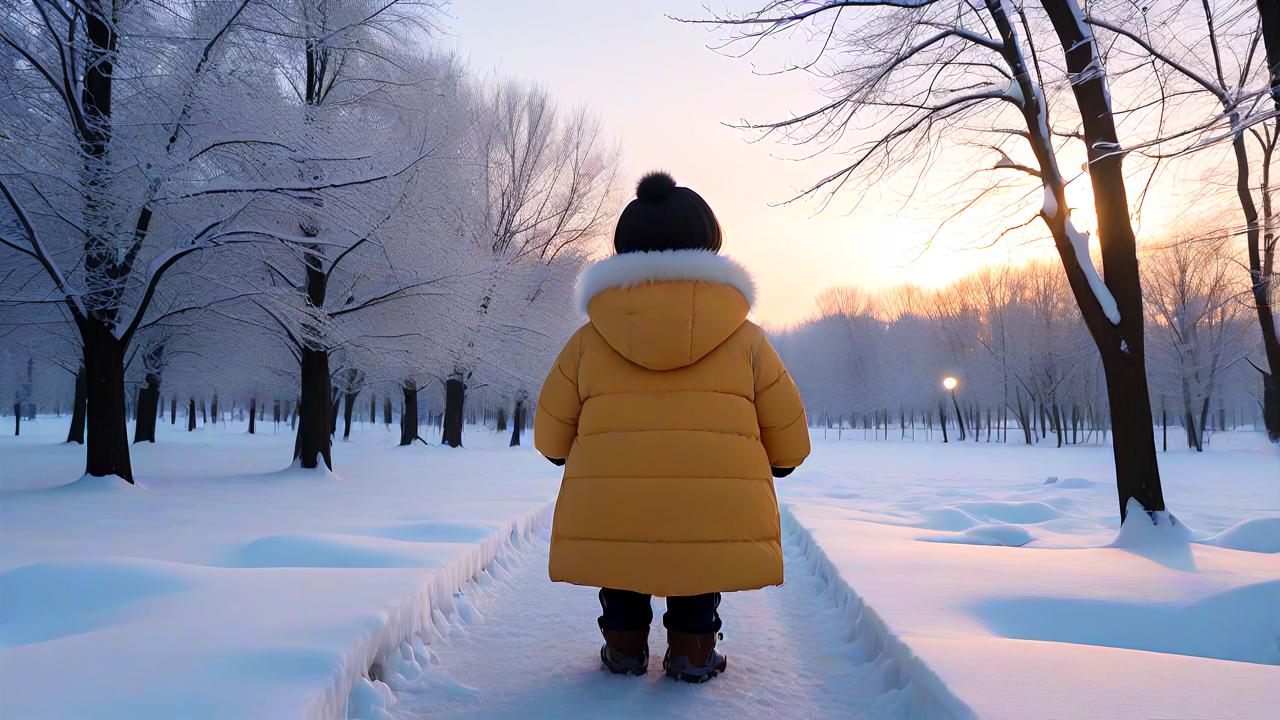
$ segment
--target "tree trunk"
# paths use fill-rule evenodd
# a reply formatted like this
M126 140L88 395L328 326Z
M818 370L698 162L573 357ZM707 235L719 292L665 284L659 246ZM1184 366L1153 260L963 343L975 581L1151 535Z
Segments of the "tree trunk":
M509 447L515 447L521 445L521 436L523 428L525 411L523 398L516 401L516 403L511 418L512 430Z
M1273 376L1267 373L1263 373L1263 394L1261 409L1265 427L1269 428L1280 424L1280 385Z
M210 407L210 416L214 425L216 426L220 419L217 393L215 392L212 397Z
M1271 285L1275 282L1273 253L1275 239L1270 226L1264 238L1262 224L1251 193L1247 149L1243 132L1237 132L1232 140L1237 167L1237 192L1245 219L1251 289L1261 331L1268 372L1264 374L1263 417L1266 432L1271 442L1280 442L1280 399L1276 392L1275 379L1280 377L1280 338L1277 334L1276 320L1271 302ZM1276 110L1280 112L1280 4L1272 0L1258 0L1257 4L1263 41L1266 52L1272 99ZM1269 154L1265 150L1262 167L1264 185L1269 185ZM1264 211L1270 212L1269 198L1263 188ZM1274 132L1280 132L1280 120L1276 121Z
M940 403L938 408L939 412L940 425L941 427L943 438L943 442L945 443L949 442L947 431L947 420L944 403Z
M125 344L115 336L108 326L93 320L85 320L82 329L86 378L86 425L87 435L86 458L86 474L96 477L116 475L132 484L133 480L125 415L124 366Z
M301 393L297 408L298 421L294 457L304 469L317 469L322 459L326 469L332 470L331 450L332 408L330 403L331 381L328 350L305 348L301 352Z
M145 384L138 392L138 405L135 417L135 428L134 443L146 442L155 443L157 419L160 400L160 389L161 377L159 372L149 371L145 374Z
M86 407L87 403L87 381L85 369L82 365L76 375L74 396L71 422L66 442L72 442L83 445L85 441Z
M1063 434L1059 419L1059 412L1057 403L1055 402L1050 405L1049 411L1050 413L1051 428L1055 435L1056 447L1062 447Z
M1207 436L1208 426L1208 422L1210 418L1209 410L1210 402L1210 398L1206 396L1202 402L1200 414L1199 433L1199 451L1203 453L1203 446Z
M171 395L170 404L170 419L171 425L176 425L177 404L177 400L176 395Z
M442 443L450 447L456 448L462 446L462 438L466 385L462 379L454 377L445 381L445 406L442 427Z
M196 406L194 397L190 397L188 402L187 419L187 428L188 432L194 431L196 427Z
M20 432L22 411L21 403L16 400L13 404L15 436L20 436Z
M1186 436L1187 447L1201 451L1200 440L1202 434L1198 426L1191 396L1189 383L1184 376L1182 383L1183 407L1183 425Z
M1096 212L1105 282L1119 312L1118 324L1111 323L1080 265L1089 258L1080 258L1064 229L1066 220L1062 178L1053 178L1059 209L1050 224L1074 294L1083 317L1102 358L1111 415L1118 501L1122 523L1131 498L1149 512L1165 510L1156 453L1153 420L1145 365L1144 312L1137 255L1122 167L1122 154L1112 113L1106 75L1092 31L1085 25L1076 0L1040 0L1062 46L1089 154L1089 173Z
M1025 443L1029 446L1034 445L1034 428L1030 414L1032 408L1030 404L1030 397L1027 404L1023 404L1020 388L1016 388L1016 416L1024 435Z
M336 435L338 412L341 399L341 396L336 388L331 391L330 410L330 423L329 432L330 436Z
M255 434L256 427L255 424L257 416L258 408L256 397L251 397L249 408L249 417L248 434Z
M955 410L958 427L958 441L963 442L966 438L966 432L964 423L963 414L959 408L955 393L952 391L951 396L953 401L953 405Z
M377 400L376 393L371 391L369 394L369 425L371 426L375 424L377 419Z
M419 437L418 424L418 387L415 380L409 379L402 384L403 404L403 409L401 421L401 429L400 446L406 446L411 445L413 441Z
M385 426L389 429L393 420L393 409L391 397L388 394L383 396L383 421Z
M344 420L344 440L349 439L355 403L357 398L357 392L347 392L345 395Z

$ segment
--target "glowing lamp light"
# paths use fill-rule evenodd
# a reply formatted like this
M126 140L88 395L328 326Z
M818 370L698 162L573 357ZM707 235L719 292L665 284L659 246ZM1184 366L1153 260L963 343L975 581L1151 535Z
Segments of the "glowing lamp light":
M958 380L954 377L948 376L943 379L942 383L944 388L948 391L954 391L958 384Z

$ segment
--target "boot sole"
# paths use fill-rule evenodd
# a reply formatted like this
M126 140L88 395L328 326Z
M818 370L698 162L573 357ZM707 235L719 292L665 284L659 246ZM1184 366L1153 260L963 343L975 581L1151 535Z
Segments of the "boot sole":
M669 678L691 684L701 684L709 681L718 676L719 672L714 670L704 675L695 675L678 672L673 672L669 671L666 673Z
M665 673L667 677L687 683L694 684L702 684L716 677L727 669L727 658L725 662L713 668L707 673L703 675L697 675L669 669L665 669Z

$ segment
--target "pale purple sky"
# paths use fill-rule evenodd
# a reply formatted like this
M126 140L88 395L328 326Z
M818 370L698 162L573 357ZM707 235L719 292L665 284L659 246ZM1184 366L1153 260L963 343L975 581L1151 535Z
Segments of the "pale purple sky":
M796 149L769 142L750 143L751 135L723 125L743 119L774 119L808 109L821 99L815 84L800 75L766 76L752 74L752 59L731 59L706 48L717 36L702 26L681 25L664 16L706 17L700 1L540 0L536 2L456 2L451 8L451 42L476 71L530 79L547 86L564 105L587 104L624 148L623 185L628 195L640 173L661 168L708 199L725 231L724 251L742 261L755 275L759 289L755 318L766 323L791 323L809 315L816 295L829 286L855 284L875 289L910 281L937 286L987 262L1048 252L1046 244L1030 248L1011 244L991 251L964 249L975 240L957 229L917 259L921 246L938 224L923 204L901 213L898 191L885 186L859 201L857 191L848 192L822 213L815 201L772 207L836 166L835 156L795 162Z

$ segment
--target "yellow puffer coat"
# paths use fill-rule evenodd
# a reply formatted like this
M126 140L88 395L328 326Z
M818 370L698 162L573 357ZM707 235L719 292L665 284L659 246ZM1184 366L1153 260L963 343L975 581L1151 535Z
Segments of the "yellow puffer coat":
M746 319L753 292L750 276L733 261L703 250L619 254L588 268L578 286L579 304L591 319L570 338L543 385L535 420L535 445L544 456L568 459L554 518L550 571L551 580L671 596L760 588L784 581L778 509L769 466L797 467L810 452L807 422L798 390L760 328Z

